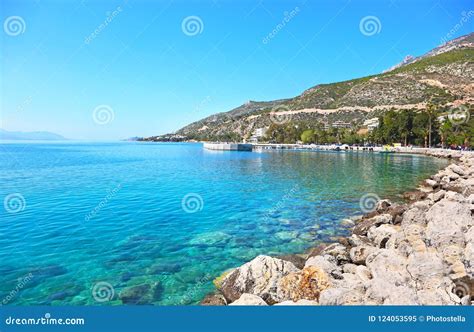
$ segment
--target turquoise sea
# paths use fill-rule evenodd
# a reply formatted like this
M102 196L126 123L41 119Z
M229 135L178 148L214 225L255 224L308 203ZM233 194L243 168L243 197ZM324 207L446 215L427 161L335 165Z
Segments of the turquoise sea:
M204 150L201 144L169 144L124 142L102 143L73 142L33 143L0 143L0 194L3 204L0 215L0 303L12 305L84 305L157 304L161 305L194 304L213 288L212 280L227 269L238 266L260 254L276 255L301 252L310 247L349 233L340 223L343 218L362 214L359 201L366 193L399 200L402 192L413 188L424 178L446 165L446 161L420 156L351 152L276 151L252 152L220 152Z

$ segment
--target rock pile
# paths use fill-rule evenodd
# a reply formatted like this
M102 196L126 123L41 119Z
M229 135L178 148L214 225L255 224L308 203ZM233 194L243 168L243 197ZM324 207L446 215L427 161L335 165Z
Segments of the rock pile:
M305 255L299 255L298 260L305 259L304 266L297 267L284 255L283 259L266 256L259 256L240 267L226 273L216 281L217 292L205 299L202 304L260 305L316 305L353 305L357 304L376 305L428 305L471 304L474 284L474 154L459 154L459 160L425 181L419 191L411 194L413 203L397 204L384 200L378 202L375 210L356 222L351 236L326 246L319 246Z

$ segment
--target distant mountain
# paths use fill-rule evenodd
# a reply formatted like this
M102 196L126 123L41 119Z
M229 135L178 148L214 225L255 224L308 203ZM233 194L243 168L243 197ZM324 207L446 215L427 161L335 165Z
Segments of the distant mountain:
M199 140L236 139L248 136L258 128L267 127L271 124L280 121L305 122L309 124L343 122L357 125L390 109L422 109L426 107L426 103L434 98L440 103L447 106L463 104L474 105L474 32L446 43L419 57L406 57L404 62L381 74L330 84L320 84L305 91L300 95L293 98L264 102L250 101L232 110L212 115L181 128L176 134Z
M441 45L437 47L425 54L419 57L414 57L410 55L407 55L402 62L392 67L387 71L390 71L405 65L410 64L428 57L436 56L437 55L448 52L461 49L470 49L474 48L474 33L470 33L470 34L459 37L450 41L447 41Z
M53 133L44 131L32 132L13 132L0 129L0 140L63 140L67 139L58 134Z

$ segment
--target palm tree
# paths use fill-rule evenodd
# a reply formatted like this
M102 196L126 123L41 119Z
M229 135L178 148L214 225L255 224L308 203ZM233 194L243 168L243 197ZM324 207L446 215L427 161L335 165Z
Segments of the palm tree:
M450 121L445 121L441 126L439 129L441 140L442 147L444 150L448 135L452 132L452 125Z
M438 107L431 101L427 104L427 107L425 111L425 112L428 116L428 147L432 148L431 147L431 144L432 128L433 117L436 115ZM425 148L426 146L426 141L425 143Z

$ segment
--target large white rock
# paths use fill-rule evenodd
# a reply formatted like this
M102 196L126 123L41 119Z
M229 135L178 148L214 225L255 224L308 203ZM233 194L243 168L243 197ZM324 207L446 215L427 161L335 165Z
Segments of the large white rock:
M373 281L379 279L395 285L406 285L412 281L407 269L408 260L403 256L399 254L397 250L384 249L380 249L368 256L366 260L366 265L373 277Z
M469 204L450 200L445 198L433 205L426 214L427 226L426 231L426 235L432 245L438 248L450 245L458 245L464 247L465 240L463 232L467 231L468 227L472 226L473 221Z
M227 299L232 302L236 301L242 294L247 293L259 296L267 303L271 304L285 300L279 298L277 294L277 288L279 283L282 278L290 273L300 271L290 262L268 256L260 255L251 261L232 271L223 277L218 287Z
M320 305L359 305L368 304L364 298L364 294L357 290L353 290L348 288L330 288L321 292L319 302Z
M356 264L364 264L366 260L369 255L377 250L375 247L367 245L363 245L351 248L350 253L350 257L352 261Z
M335 276L339 275L343 272L342 271L341 267L336 264L336 260L333 256L327 255L323 255L325 256L315 256L311 257L306 261L305 266L306 267L311 266L318 267L329 275Z
M239 299L228 305L240 305L259 306L266 306L267 304L263 299L256 295L251 294L247 293L245 293L241 295Z
M374 226L370 228L367 234L367 237L375 244L380 248L381 247L383 248L392 235L393 235L398 232L399 227L391 225L384 224L376 228L375 226Z
M401 226L405 226L409 224L416 224L424 226L426 223L425 215L424 211L414 207L412 207L406 211L403 215L401 224L403 225Z

